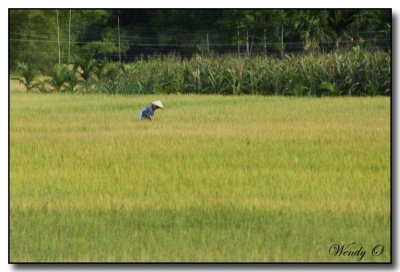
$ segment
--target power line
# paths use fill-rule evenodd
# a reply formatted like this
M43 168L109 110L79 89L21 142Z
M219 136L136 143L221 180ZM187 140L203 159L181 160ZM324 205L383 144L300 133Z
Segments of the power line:
M158 41L164 38L169 38L172 40L178 40L185 44L191 43L195 40L206 42L206 32L191 33L174 31L174 32L157 33L151 32L138 32L134 31L129 32L130 28L121 28L120 31L122 35L121 43L134 43L132 40ZM98 28L100 32L88 31L83 31L84 40L81 38L73 43L83 44L86 42L91 42L94 40L107 38L107 35L112 34L116 40L119 31L115 28L114 31L103 33L105 29L108 30L111 28L102 28ZM10 32L10 35L14 36L13 40L21 39L32 40L38 40L42 39L51 40L50 36L39 35L35 34L27 34L14 32ZM221 37L226 36L225 33L217 32L209 32L210 44L214 41L222 41ZM382 33L387 33L384 31L360 31L357 33L373 33L377 34ZM254 40L262 41L262 34L254 36ZM79 32L77 27L71 27L71 32ZM230 37L229 44L233 43L238 44L234 41L230 40L234 37ZM276 35L271 35L269 36L277 38ZM152 42L146 42L146 44L152 44ZM221 45L221 42L213 43ZM375 39L376 42L382 39ZM367 38L372 39L372 36ZM148 29L147 27L142 29ZM289 44L286 41L285 44Z
M164 28L158 33L149 28L141 27L123 28L118 26L113 28L104 27L92 28L88 31L74 22L73 26L69 20L68 29L61 29L57 19L57 41L53 33L44 34L33 31L31 33L9 32L9 40L11 44L18 43L17 52L11 45L10 52L46 56L56 56L55 43L58 43L58 60L61 64L61 57L66 61L70 62L71 48L76 56L91 55L84 52L75 52L80 48L88 44L93 44L97 46L110 46L112 52L96 52L96 57L109 57L121 60L131 60L143 55L148 56L162 56L172 52L180 57L192 57L193 54L201 52L203 44L208 46L206 52L216 54L241 54L246 46L244 33L239 36L230 36L223 32L213 31L199 31L195 33ZM263 31L256 35L249 35L248 44L248 54L275 55L284 53L281 48L282 44L286 53L294 52L295 53L304 51L305 41L301 40L282 41L281 29L278 29L267 37ZM378 34L388 33L384 31L360 31L352 35L365 38L351 41L339 41L340 48L345 48L362 43L368 43L379 49L391 49L391 39ZM35 49L35 43L38 48L44 44L51 46L50 51L39 51L23 50L19 44L27 46L29 42L29 48ZM318 42L319 48L334 48L336 41ZM68 54L62 52L61 47L65 50L68 43ZM53 29L55 25L51 24Z
M199 43L151 43L131 42L121 41L121 44L125 45L136 46L195 46ZM47 43L58 43L58 40L50 40L28 39L10 38L10 41L30 42ZM380 42L384 41L386 42L391 41L388 39L359 39L361 40L345 41L338 42L344 44L349 43L372 42ZM102 45L115 45L118 43L114 42L98 41L76 41L70 43L79 44L85 44L94 43ZM210 43L210 46L236 46L236 44L232 43ZM304 45L303 40L298 42L284 42L285 45ZM266 45L280 45L280 42L267 42ZM336 44L335 40L330 42L320 42L320 44ZM251 43L255 46L263 46L265 43ZM61 44L68 44L68 41L60 41Z
M29 55L33 54L36 55L46 55L46 56L50 55L54 55L55 59L58 55L58 53L57 52L53 52L33 51L23 51L17 50L13 52L22 53L24 53ZM136 53L138 54L122 54L122 56L129 58L141 56L141 53ZM183 57L190 57L193 55L191 54L182 54L175 52L176 54L176 56ZM160 52L154 52L150 54L146 54L146 55L151 56L159 56L160 54ZM88 53L79 53L80 56L92 56L92 54ZM96 54L99 55L108 56L111 54L109 53L102 53L100 52ZM61 53L62 54L60 55L65 57L69 54L65 53ZM117 55L117 53L114 53L110 55Z

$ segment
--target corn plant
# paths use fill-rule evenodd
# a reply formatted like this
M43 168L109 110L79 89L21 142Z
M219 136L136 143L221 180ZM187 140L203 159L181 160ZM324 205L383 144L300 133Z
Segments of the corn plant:
M229 94L237 95L244 94L313 96L326 96L349 95L353 96L374 95L391 95L391 65L390 52L372 52L357 46L351 50L347 51L337 51L323 54L314 52L306 55L286 55L281 58L271 57L252 57L216 56L204 57L197 55L190 59L182 59L174 55L164 56L156 56L146 60L141 59L125 66L119 63L107 61L97 61L87 56L76 61L74 69L70 71L65 84L65 89L72 91L82 85L86 91L113 93L147 94L158 93L178 93ZM63 86L53 81L54 90L59 90ZM76 82L76 77L81 80Z
M98 74L97 88L99 92L113 93L117 93L118 91L117 85L120 78L125 71L124 67L121 63L117 62L111 62L107 60L102 62L101 66L98 66L99 71Z

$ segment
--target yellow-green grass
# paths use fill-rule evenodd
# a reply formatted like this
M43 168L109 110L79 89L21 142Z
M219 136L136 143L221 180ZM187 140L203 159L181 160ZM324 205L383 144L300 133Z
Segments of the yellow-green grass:
M361 262L390 262L390 99L386 97L366 98L298 98L247 96L241 97L188 95L134 96L43 94L10 92L10 262L357 262L359 257L330 255L329 248L334 244L349 244L353 242L367 251ZM139 109L155 99L161 99L167 109L157 111L154 121L133 121ZM384 245L384 252L379 256L372 256L371 251L376 244Z

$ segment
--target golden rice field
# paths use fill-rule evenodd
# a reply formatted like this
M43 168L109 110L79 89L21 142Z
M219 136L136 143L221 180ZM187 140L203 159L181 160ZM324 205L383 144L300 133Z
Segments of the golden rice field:
M131 96L21 93L11 90L10 99L10 262L387 262L391 261L390 225L390 97L297 98L266 96L173 95ZM150 102L159 98L167 109L157 111L154 122L133 120L139 110ZM365 255L350 256L334 254L335 245L365 250ZM372 251L377 244L384 251L376 257Z

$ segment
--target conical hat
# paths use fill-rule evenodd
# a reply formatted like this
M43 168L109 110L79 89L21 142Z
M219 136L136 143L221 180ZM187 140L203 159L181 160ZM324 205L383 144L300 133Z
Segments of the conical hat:
M158 101L153 101L151 104L163 109L164 109L164 108L160 100L156 100Z

